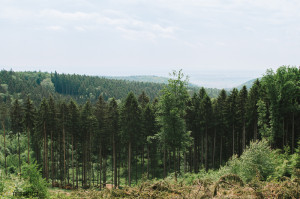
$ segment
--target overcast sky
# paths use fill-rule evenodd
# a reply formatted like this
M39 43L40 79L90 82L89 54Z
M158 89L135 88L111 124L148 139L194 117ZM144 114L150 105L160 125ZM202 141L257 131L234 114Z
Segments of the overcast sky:
M283 65L298 66L300 57L300 0L106 0L0 0L0 69L12 69L17 71L30 70L53 71L94 75L153 75L166 76L173 70L183 69L184 73L190 76L190 82L209 87L230 87L262 75L268 67L275 69Z

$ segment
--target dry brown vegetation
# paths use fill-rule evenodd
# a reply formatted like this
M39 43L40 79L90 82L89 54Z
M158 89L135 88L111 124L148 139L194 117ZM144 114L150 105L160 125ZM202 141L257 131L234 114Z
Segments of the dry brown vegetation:
M52 198L173 198L247 198L300 198L300 192L299 179L284 178L279 181L275 181L267 182L256 180L246 185L239 176L232 174L222 176L216 183L207 179L205 180L197 179L190 185L188 185L181 181L181 182L173 180L145 181L134 187L124 187L120 189L105 189L101 191L92 189L88 190L79 190L68 192L51 192Z

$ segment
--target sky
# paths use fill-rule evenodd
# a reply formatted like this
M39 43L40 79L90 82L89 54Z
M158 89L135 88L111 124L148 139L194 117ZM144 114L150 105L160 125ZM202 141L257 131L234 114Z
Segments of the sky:
M101 76L153 75L167 77L172 70L182 69L184 74L190 76L190 82L206 87L227 88L235 86L248 80L262 76L268 68L275 70L281 65L299 66L300 52L300 0L294 0L125 0L0 0L0 69L19 71L40 71L83 74Z

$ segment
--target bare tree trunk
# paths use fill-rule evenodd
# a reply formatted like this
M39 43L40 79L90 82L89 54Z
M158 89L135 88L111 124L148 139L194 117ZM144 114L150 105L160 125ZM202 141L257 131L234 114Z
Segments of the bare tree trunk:
M147 179L149 179L149 168L150 156L149 152L150 152L149 148L149 144L147 144Z
M184 152L184 173L188 172L187 171L187 165L186 156L186 152Z
M114 188L118 187L117 186L117 172L116 157L116 151L115 136L113 132L113 162L114 178Z
M198 169L197 165L198 161L197 160L197 139L195 139L194 142L194 152L193 156L194 156L193 160L194 172L197 173L198 171L197 167Z
M53 156L53 134L51 130L51 173L52 187L54 184L53 185L54 180L54 171Z
M5 128L5 124L3 120L2 123L4 134L4 152L5 166L5 173L7 176L7 167L6 152L6 142L5 137L6 139Z
M131 186L131 141L129 141L128 148L128 185Z
M174 163L173 161L174 166L175 180L177 183L177 171L176 158L176 150L174 147L173 152L173 159Z
M233 134L233 156L235 153L235 127L233 123L232 134L233 132L232 136Z
M102 147L100 146L99 156L100 162L100 180L99 178L100 184L100 191L102 187Z
M213 165L212 165L214 169L215 165L215 155L216 141L216 126L214 129L214 136L213 149Z
M164 178L166 178L166 150L164 147Z
M144 144L142 147L142 158L141 156L142 160L142 166L141 164L142 170L142 176L144 172Z
M27 127L27 138L28 152L28 164L30 164L30 143L29 145L30 139L30 133Z
M74 160L73 147L74 143L73 134L72 137L72 188L74 188Z
M205 168L207 172L208 170L208 128L206 124L205 137L206 137L205 140Z
M137 175L138 163L138 148L136 145L136 150L135 157L136 155L135 164L135 169L136 173L135 174L135 179L137 185L137 177L138 173Z
M246 146L246 134L245 121L243 121L243 152L245 150Z
M220 167L222 164L222 148L223 140L221 135L220 148Z
M285 136L284 130L285 124L284 126L285 122L284 124L284 119L283 117L283 122L282 127L283 125L282 130L282 136L283 134L282 139L283 137L282 144L282 148L284 148L285 144L285 138L284 134Z
M292 150L291 151L293 155L294 151L294 147L295 137L295 131L294 133L295 129L294 126L295 128L294 119L294 113L293 111L292 118Z
M64 177L63 182L63 186L65 186L66 171L66 160L65 145L65 129L63 124L63 149L64 153L63 151L64 155L64 172L63 179Z
M254 124L254 141L258 140L257 139L257 122L255 119Z
M202 136L201 145L201 168L204 162L204 137L202 134L201 138Z

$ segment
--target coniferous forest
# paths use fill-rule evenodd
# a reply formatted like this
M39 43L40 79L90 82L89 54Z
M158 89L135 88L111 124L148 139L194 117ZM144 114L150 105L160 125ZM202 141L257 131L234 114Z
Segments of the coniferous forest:
M283 66L274 71L268 69L262 78L255 81L249 90L245 86L239 90L234 88L229 92L223 90L188 87L188 80L182 71L173 72L168 84L133 82L121 80L112 80L96 77L53 73L0 71L0 119L1 123L0 166L1 175L0 186L0 195L6 188L5 180L9 175L13 179L22 179L28 183L20 188L16 184L13 191L31 190L39 192L40 197L62 197L57 195L51 196L44 187L79 190L84 189L90 190L92 194L101 194L95 198L108 197L183 198L218 197L220 193L237 194L240 187L251 187L243 191L258 197L273 197L267 190L276 197L295 198L299 196L300 154L300 68ZM273 192L270 183L276 187ZM107 189L108 186L119 189ZM227 190L235 190L234 193Z

